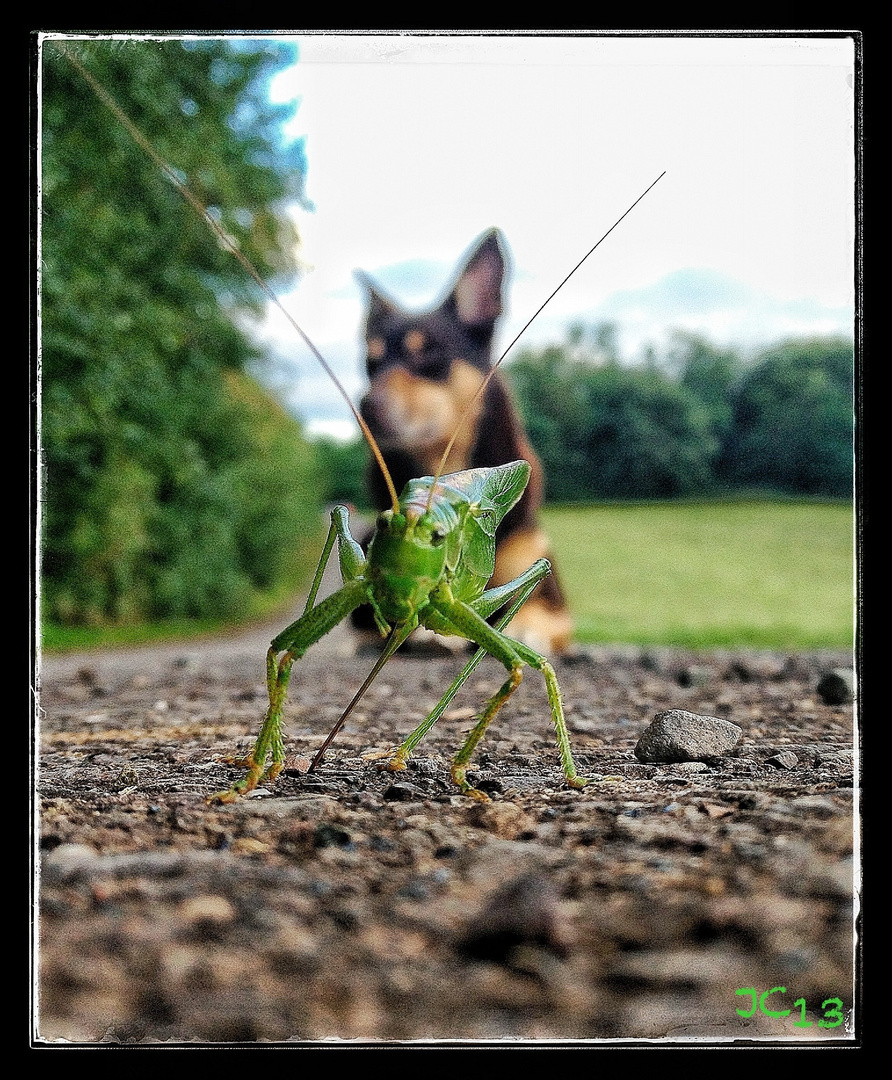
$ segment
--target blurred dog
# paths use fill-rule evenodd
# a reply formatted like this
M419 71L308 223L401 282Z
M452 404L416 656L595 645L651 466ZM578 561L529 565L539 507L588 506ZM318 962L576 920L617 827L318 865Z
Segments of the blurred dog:
M523 424L500 373L496 373L479 399L473 398L495 362L491 352L495 325L502 311L502 294L507 262L501 233L493 228L478 239L459 266L453 286L440 306L421 314L406 312L384 294L364 275L360 275L368 291L368 311L365 329L369 386L359 408L381 448L398 492L412 478L435 474L450 438L459 432L442 472L448 473L470 468L492 466L523 458L532 465L532 476L521 500L504 519L497 534L496 567L490 586L504 584L526 570L538 557L550 557L548 540L536 521L544 486L541 466L528 441ZM510 623L509 633L541 652L552 656L568 651L574 629L554 568ZM380 471L372 461L367 478L374 506L384 508L391 504Z

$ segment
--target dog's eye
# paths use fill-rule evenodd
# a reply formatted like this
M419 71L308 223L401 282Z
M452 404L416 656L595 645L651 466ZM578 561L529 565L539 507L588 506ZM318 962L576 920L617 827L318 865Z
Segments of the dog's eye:
M367 340L367 354L369 362L377 362L383 359L387 351L387 346L385 340L378 336L370 336Z
M371 372L377 369L381 365L387 354L387 346L385 341L382 337L376 336L371 336L367 339L366 346L366 359L367 369Z

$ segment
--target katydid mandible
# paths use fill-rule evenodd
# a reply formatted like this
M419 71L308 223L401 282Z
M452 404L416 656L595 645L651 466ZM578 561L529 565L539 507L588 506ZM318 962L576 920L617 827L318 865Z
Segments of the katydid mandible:
M371 605L377 626L386 640L379 659L313 759L310 772L319 765L326 750L384 664L419 626L476 643L479 647L429 715L391 755L388 765L394 771L404 769L412 751L434 724L482 658L488 654L503 664L509 674L500 689L488 700L451 765L451 778L463 793L482 801L489 797L470 784L466 775L472 755L494 717L520 684L525 666L539 670L544 678L564 775L571 788L583 788L588 781L577 773L570 746L559 686L553 667L545 657L503 632L506 625L551 568L542 558L514 580L496 588L485 588L494 570L496 530L523 493L532 470L526 461L411 480L398 496L373 436L332 369L263 279L174 170L164 162L109 94L69 51L68 58L138 144L152 158L223 245L236 257L299 334L346 400L386 479L392 507L379 514L367 555L350 533L347 508L334 507L329 530L302 616L274 638L267 653L266 674L269 705L255 744L246 760L247 774L232 786L211 796L209 801L230 802L277 777L284 767L283 711L293 663L360 605ZM479 398L496 369L524 331L587 258L665 174L661 173L598 240L534 313L504 351L477 392ZM336 542L342 586L317 603L317 593ZM504 608L504 612L494 627L488 620ZM451 450L451 442L442 456L440 472Z

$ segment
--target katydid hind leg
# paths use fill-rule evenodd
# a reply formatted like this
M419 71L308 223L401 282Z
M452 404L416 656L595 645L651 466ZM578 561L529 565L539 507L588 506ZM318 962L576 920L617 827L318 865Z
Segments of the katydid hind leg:
M550 567L546 560L539 560L524 574L502 586L488 590L470 605L478 614L488 618L510 601L510 605L495 625L496 630L503 631L521 608L539 582L549 571ZM487 653L485 648L480 647L465 665L434 708L406 739L389 761L387 767L393 771L400 771L405 769L411 753L441 717L450 703ZM440 630L451 629L444 622L440 626Z
M248 769L247 775L229 789L210 796L212 802L229 802L254 789L262 779L274 779L280 772L284 763L284 746L281 731L283 709L293 663L367 599L367 586L361 579L345 583L339 590L321 601L278 635L272 642L267 655L267 681L269 704L259 735L245 763Z
M519 660L510 670L509 678L487 703L466 741L453 760L451 771L452 778L466 793L478 798L482 798L482 793L470 787L466 779L467 767L475 750L495 716L520 683L522 678L524 664L541 672L544 678L557 740L562 769L568 786L579 789L588 783L586 778L579 776L571 750L563 709L562 696L554 669L545 658L524 647L513 639L505 637L506 642L517 648Z
M579 777L573 757L563 708L562 697L555 670L548 659L520 642L515 642L518 651L525 663L542 672L551 709L563 772L569 786L579 789L592 782L592 778ZM595 778L597 782L613 783L622 781L622 776L612 775Z
M475 607L442 594L431 601L438 614L450 624L453 632L477 642L482 650L500 661L509 672L508 679L487 702L467 739L453 760L451 771L452 778L465 794L482 800L487 797L467 781L466 773L471 757L493 719L522 681L524 666L530 666L541 672L544 678L556 734L562 767L567 783L574 788L582 788L587 782L577 771L570 746L559 685L553 667L544 657L491 626ZM521 591L525 598L548 568L547 562L543 567L536 565L522 579ZM421 736L431 726L427 719L422 726ZM406 742L415 745L411 742L419 729ZM489 604L485 603L481 605L484 612Z

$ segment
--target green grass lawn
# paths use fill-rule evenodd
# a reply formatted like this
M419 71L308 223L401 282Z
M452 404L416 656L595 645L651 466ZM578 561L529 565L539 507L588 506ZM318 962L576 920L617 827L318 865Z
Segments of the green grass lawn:
M633 503L546 508L543 514L564 588L570 599L581 642L667 644L695 647L851 648L853 640L853 509L850 503L819 501L762 500ZM178 638L225 628L217 621L186 620L146 626L97 629L44 627L44 648L60 650ZM247 614L254 618L282 603L280 594ZM304 566L315 565L322 539Z
M853 643L853 508L851 503L823 501L712 501L639 503L546 508L543 520L553 542L556 563L577 622L578 638L584 642L666 644L698 647L849 648Z

